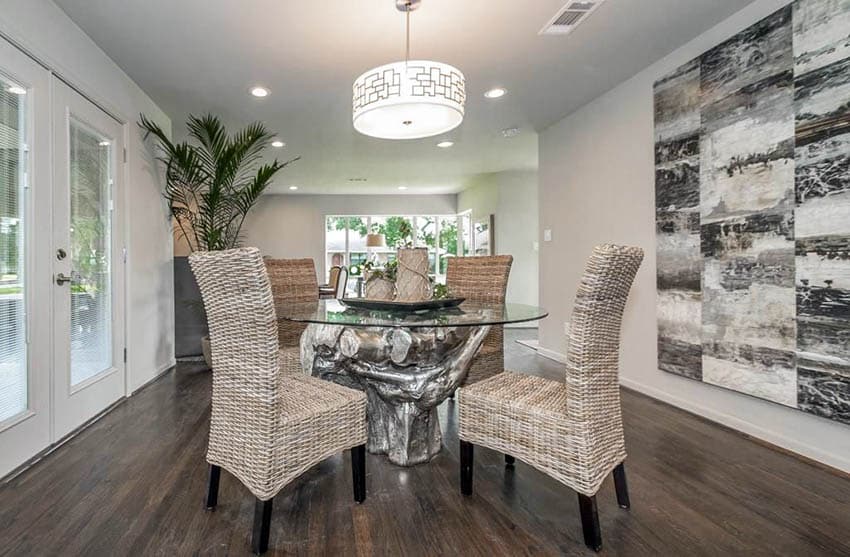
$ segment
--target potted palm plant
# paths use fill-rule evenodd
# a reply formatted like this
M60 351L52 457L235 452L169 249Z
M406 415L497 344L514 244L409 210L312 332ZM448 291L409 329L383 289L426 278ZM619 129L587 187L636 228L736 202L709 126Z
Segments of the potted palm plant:
M263 153L274 136L262 123L256 122L230 136L218 117L208 114L200 117L190 115L188 121L189 141L173 142L156 123L141 115L139 125L145 132L145 137L154 136L161 152L158 158L165 165L165 182L164 195L175 223L175 234L184 241L190 252L228 249L240 246L242 227L249 212L280 170L297 160L263 162ZM175 257L175 343L177 356L193 356L203 352L209 364L208 341L204 344L207 326L199 291L186 257Z

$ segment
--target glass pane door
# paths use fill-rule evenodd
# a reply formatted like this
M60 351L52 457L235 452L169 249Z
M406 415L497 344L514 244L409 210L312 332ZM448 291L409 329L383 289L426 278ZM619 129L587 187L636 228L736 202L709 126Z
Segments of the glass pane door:
M24 225L24 190L26 182L27 121L26 88L15 82L0 76L0 423L24 412L28 406L28 377L26 331L26 307Z
M71 386L75 386L111 368L113 363L112 344L111 231L112 141L71 117L69 129L70 165L70 238L72 279L70 284L71 306L70 312Z
M54 78L54 154L53 251L55 255L53 262L54 435L59 438L75 429L125 395L124 356L124 290L122 254L123 242L120 214L122 183L117 154L123 153L123 125L62 82Z
M50 225L51 197L49 72L0 37L0 478L50 444L50 302Z

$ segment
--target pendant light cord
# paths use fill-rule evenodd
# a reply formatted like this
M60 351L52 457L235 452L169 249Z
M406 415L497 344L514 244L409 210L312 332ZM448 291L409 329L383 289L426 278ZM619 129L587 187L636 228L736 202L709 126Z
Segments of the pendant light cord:
M406 39L405 62L406 68L409 61L410 53L410 11L406 11Z

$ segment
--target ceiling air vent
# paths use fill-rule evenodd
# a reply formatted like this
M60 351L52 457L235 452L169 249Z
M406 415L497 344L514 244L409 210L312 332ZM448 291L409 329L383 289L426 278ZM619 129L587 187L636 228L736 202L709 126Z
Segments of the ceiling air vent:
M591 14L605 0L595 0L591 1L576 1L570 2L556 13L554 17L540 30L539 35L564 35L569 33L573 30Z

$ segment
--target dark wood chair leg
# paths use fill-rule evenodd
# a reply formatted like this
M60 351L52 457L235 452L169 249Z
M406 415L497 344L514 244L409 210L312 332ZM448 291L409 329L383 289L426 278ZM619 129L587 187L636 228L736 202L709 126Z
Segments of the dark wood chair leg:
M627 479L625 470L624 463L620 463L613 471L614 482L618 504L622 509L630 509L630 501L628 491Z
M472 495L473 489L473 466L474 444L461 440L460 443L460 465L461 487L461 491L463 495Z
M595 551L600 551L602 546L601 531L598 516L597 505L595 496L588 497L582 494L578 494L579 504L583 531L584 541L587 546Z
M505 454L505 462L506 466L514 466L515 462L515 458L511 455L507 454Z
M208 489L206 499L206 510L214 510L217 505L219 487L221 471L221 467L214 465L210 465L209 468Z
M273 498L266 501L256 499L255 506L252 539L252 550L257 555L265 553L268 549L270 533L270 527L273 502Z
M366 479L365 462L366 446L363 444L351 448L351 458L352 474L354 493L354 498L357 503L361 503L365 500L366 494Z

